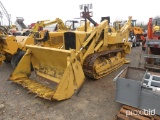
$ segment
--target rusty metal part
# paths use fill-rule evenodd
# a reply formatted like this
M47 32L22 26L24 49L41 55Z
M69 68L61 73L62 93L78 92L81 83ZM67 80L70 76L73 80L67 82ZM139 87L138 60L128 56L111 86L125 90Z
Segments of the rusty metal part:
M112 70L111 69L115 69L114 70L122 65L117 65L117 67L116 68L112 67L114 68L110 68L110 71L109 69L110 72L108 72L105 73L101 75L98 75L95 70L94 65L94 64L96 60L97 59L101 57L105 57L110 54L115 54L119 52L121 52L124 50L122 49L115 49L117 50L112 50L108 51L108 50L100 52L95 53L88 55L83 64L83 69L85 74L90 77L94 79L98 79L106 75L107 73L108 75Z

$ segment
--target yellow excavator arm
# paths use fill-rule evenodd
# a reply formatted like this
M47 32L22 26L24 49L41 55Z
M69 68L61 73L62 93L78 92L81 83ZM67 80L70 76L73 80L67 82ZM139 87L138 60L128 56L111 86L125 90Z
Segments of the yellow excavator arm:
M37 22L33 27L30 34L29 33L29 37L33 37L32 38L35 36L35 32L36 34L39 30L39 27L45 28L43 27L49 26L53 24L58 24L58 28L56 29L63 31L69 30L68 29L60 18L56 18L55 20L51 21L47 20L41 21L37 21ZM45 35L44 31L41 31L40 33L40 37L36 38L36 40L42 40L44 37L44 33Z
M62 30L68 30L68 29L60 18L56 18L55 20L51 21L47 20L41 21L37 21L37 22L32 29L32 32L37 32L39 28L40 27L44 27L54 24L58 23L57 24L59 25L59 29ZM49 21L49 22L48 23L48 21Z

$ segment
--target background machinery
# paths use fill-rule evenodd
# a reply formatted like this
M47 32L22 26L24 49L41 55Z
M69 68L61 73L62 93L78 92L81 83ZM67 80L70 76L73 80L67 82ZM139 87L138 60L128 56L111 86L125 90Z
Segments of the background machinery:
M28 44L34 44L34 42L33 38L25 36L16 36L16 37L12 35L9 35L8 31L9 30L2 26L0 26L0 62L1 64L3 60L4 62L8 63L11 63L13 67L14 66L16 66L14 65L19 63L14 63L18 60L19 61L22 56L22 54L24 54L25 49L26 51L25 45Z
M132 44L133 47L140 46L140 42L142 41L141 36L145 35L144 34L143 28L140 27L136 25L136 20L132 20L132 28L130 34L130 36Z
M64 32L63 46L65 47L60 49L47 47L43 47L35 45L26 45L27 49L26 53L21 60L16 68L11 75L10 78L11 81L21 85L36 94L40 97L51 100L64 100L69 98L73 95L76 90L80 89L85 79L85 75L86 75L94 79L98 79L106 75L115 70L124 64L130 62L126 58L126 54L129 54L131 49L130 46L130 42L127 42L130 30L131 24L131 16L129 19L119 31L113 32L108 32L108 21L106 20L103 21L91 31L68 31ZM36 78L29 76L34 73L31 70L31 63L33 68L33 69L37 76ZM39 77L44 79L39 80Z
M25 25L23 21L24 21L24 18L22 17L16 17L15 26L14 24L15 28L11 28L11 31L13 31L13 35L18 36L28 36L31 29L30 29ZM12 26L13 26L13 25L12 24Z
M154 19L154 20L151 18L149 18L148 26L147 37L142 43L142 49L146 50L145 51L145 53L142 58L146 58L144 60L145 62L144 67L150 69L158 69L159 71L160 67L160 55L159 57L160 53L160 19Z
M118 30L120 30L122 26L122 21L114 21L113 23L113 27L115 31Z
M160 19L155 19L149 18L148 26L147 35L147 39L150 40L156 40L160 39ZM142 42L142 50L145 50L146 46L146 40L145 38Z
M16 17L15 25L16 25L18 31L23 31L23 29L27 29L27 27L24 23L23 20L24 22L24 18L22 17Z
M2 64L2 61L6 60L7 61L5 56L7 56L7 55L5 51L9 51L7 53L11 53L11 54L15 52L17 49L17 44L15 44L14 40L14 36L8 36L8 31L5 27L1 26L0 27L0 39L1 37L0 42L0 64ZM12 44L9 44L7 47L7 43L10 43ZM5 38L6 41L4 41ZM5 46L5 50L4 47L3 46ZM9 41L11 42L8 42Z
M120 30L123 25L122 21L119 21L117 20L113 22L113 26L110 22L110 17L108 16L106 17L101 17L101 22L104 20L108 20L109 30L107 31L111 32L115 32Z

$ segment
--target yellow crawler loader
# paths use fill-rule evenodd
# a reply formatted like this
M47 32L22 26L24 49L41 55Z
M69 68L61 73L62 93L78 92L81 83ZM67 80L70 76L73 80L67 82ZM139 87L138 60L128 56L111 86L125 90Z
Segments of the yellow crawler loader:
M126 54L130 54L131 46L130 42L127 42L130 30L131 24L131 16L129 19L120 30L118 30L115 32L108 32L108 21L106 20L103 21L90 32L80 31L72 31L64 32L64 45L63 49L59 49L39 46L35 45L26 45L27 49L26 53L21 60L16 68L10 76L11 81L21 85L29 90L30 92L34 93L38 96L50 100L56 100L58 101L67 99L71 97L82 85L85 80L85 75L86 75L94 79L98 79L106 75L115 70L124 64L130 62L126 58ZM31 64L34 71L31 71ZM35 72L36 77L34 75Z
M3 60L4 61L8 63L9 62L11 62L12 57L20 51L24 51L26 50L24 46L27 44L34 44L34 42L33 38L27 38L26 40L26 36L23 36L19 37L21 36L14 37L16 36L10 35L9 36L8 31L5 27L1 26L0 27L0 62L1 64Z

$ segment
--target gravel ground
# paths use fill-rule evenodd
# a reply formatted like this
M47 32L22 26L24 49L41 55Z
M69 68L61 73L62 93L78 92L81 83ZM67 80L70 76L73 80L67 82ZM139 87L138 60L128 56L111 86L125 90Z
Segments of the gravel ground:
M131 54L127 56L131 61L131 62L132 63L123 65L122 67L108 75L99 80L95 81L94 81L87 79L82 89L78 95L75 95L70 99L63 101L58 102L56 101L48 101L40 98L36 98L35 99L34 94L27 94L27 90L22 87L22 86L12 83L8 81L7 80L12 72L13 70L10 64L4 64L0 66L0 120L113 120L115 117L121 105L119 103L115 102L115 83L112 81L115 76L123 69L128 65L133 66L138 66L138 54L142 52L141 47L134 47L136 48L132 48L132 52Z

